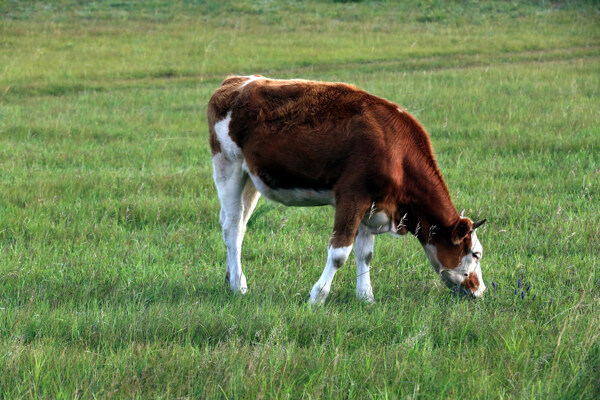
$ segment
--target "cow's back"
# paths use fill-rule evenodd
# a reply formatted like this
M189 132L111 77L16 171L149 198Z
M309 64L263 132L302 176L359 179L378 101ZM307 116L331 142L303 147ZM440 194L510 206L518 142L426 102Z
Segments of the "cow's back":
M397 114L398 106L349 85L341 83L327 83L297 80L283 81L260 78L232 77L225 80L209 102L208 116L211 129L211 146L213 153L220 151L219 141L215 140L214 124L225 119L230 113L229 135L241 150L247 167L252 174L260 176L270 187L331 189L343 173L370 174L377 170L379 178L390 168L384 129L378 120L378 114L389 114L390 109Z

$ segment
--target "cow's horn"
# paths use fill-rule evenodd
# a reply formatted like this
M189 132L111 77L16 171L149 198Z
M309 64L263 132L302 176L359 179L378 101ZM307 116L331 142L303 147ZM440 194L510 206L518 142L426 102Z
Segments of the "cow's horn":
M473 226L472 229L474 230L481 226L482 225L487 221L487 219L483 219L483 220L478 221L474 223L473 222Z

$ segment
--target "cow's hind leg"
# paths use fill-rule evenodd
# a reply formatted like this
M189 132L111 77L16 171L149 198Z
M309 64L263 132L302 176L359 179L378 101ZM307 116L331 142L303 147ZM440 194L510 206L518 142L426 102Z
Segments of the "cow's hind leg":
M354 250L357 264L357 281L356 294L357 298L369 303L375 302L372 290L370 275L371 262L374 245L374 237L362 223L359 227L355 240L355 246Z
M250 179L247 179L244 188L242 195L242 208L243 212L242 219L242 231L241 235L243 240L244 233L249 219L256 206L258 200L260 196L260 194ZM230 284L230 279L229 264L228 262L225 279L227 284ZM224 211L225 210L221 209L221 224L223 225L224 216Z
M248 179L245 185L242 198L243 204L243 224L244 228L245 228L251 215L255 208L258 200L260 196L260 192L256 189L252 181Z
M246 279L241 267L241 248L247 221L258 198L256 190L243 169L241 160L231 160L221 153L213 155L214 180L216 185L221 206L220 220L223 230L223 235L227 250L227 265L226 274L231 290L235 293L246 293L247 289Z

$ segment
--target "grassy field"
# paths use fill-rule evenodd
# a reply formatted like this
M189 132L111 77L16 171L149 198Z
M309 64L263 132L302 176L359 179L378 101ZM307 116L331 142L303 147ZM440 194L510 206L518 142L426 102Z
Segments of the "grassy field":
M0 0L0 399L35 398L536 398L591 399L600 397L600 8L598 2L497 1L406 1L400 2L268 1L12 1ZM484 248L483 273L489 290L482 302L457 299L435 276L416 238L377 237L372 276L376 304L368 305L355 300L355 262L351 259L337 275L326 305L310 309L305 300L323 268L333 221L332 208L287 208L261 199L246 236L243 258L250 293L233 297L224 283L226 253L218 220L219 205L212 180L205 111L211 93L227 75L254 73L277 78L302 78L350 82L408 108L427 128L455 205L472 218L489 218L479 235Z

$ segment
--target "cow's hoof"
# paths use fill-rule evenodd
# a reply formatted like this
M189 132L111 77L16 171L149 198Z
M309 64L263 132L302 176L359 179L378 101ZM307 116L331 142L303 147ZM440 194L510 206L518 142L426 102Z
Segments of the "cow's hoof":
M229 281L231 291L235 294L239 294L243 295L247 293L247 284L246 277L242 274L238 279L233 281L234 282Z
M323 305L329 293L329 287L327 286L321 287L317 282L311 290L309 302L312 305Z
M374 296L373 296L372 292L368 291L370 292L357 292L356 295L357 299L365 303L370 304L374 304L375 302Z

